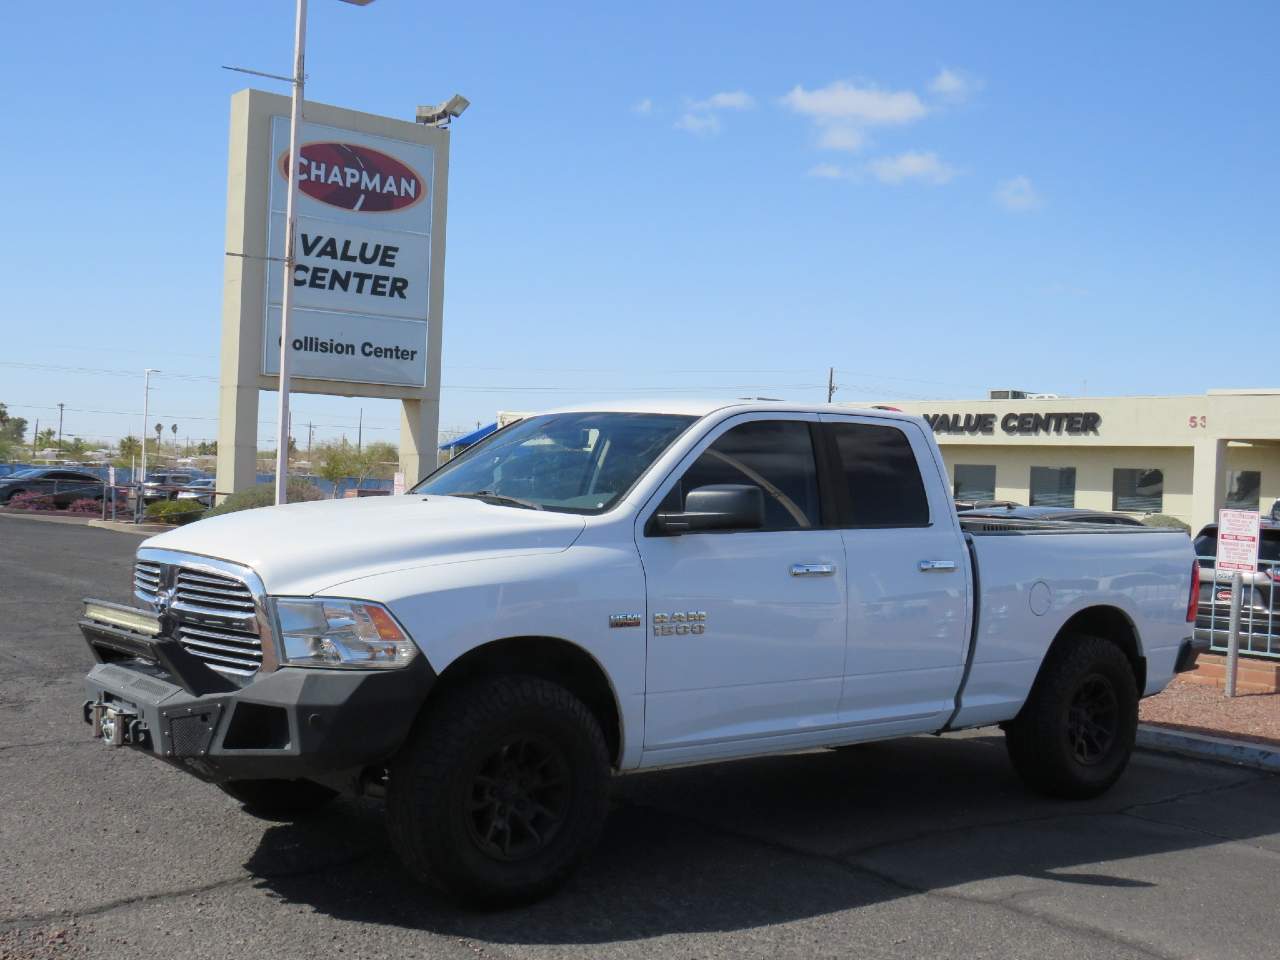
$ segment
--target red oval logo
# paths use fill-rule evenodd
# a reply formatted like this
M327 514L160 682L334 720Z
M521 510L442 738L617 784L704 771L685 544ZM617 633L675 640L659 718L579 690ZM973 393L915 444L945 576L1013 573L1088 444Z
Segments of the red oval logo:
M300 192L318 201L347 210L367 212L387 212L405 209L422 199L426 192L424 180L414 169L394 157L364 145L336 142L315 142L302 145L297 172ZM279 159L280 174L287 178L289 169L289 154L286 150Z

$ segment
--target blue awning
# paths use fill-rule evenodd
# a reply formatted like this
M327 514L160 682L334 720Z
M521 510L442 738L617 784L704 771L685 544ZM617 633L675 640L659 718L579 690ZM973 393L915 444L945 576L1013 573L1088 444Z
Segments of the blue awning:
M498 424L494 422L439 446L439 451L458 451L466 448L493 433L498 429Z

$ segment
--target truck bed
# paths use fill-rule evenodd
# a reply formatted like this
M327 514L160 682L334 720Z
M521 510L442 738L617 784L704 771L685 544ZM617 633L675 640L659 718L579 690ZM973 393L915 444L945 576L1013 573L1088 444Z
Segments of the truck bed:
M1147 667L1140 694L1156 693L1171 679L1180 643L1190 634L1185 618L1192 553L1185 532L1176 529L1102 525L1066 521L960 517L972 557L976 606L967 676L953 727L1004 721L1017 713L1053 639L1080 610L1105 608L1132 627ZM1088 625L1072 628L1088 632Z

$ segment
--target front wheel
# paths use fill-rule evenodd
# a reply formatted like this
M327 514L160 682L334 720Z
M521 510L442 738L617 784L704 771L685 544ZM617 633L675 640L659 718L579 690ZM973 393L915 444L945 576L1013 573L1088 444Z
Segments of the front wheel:
M389 770L387 821L393 843L408 868L421 880L455 898L476 903L507 903L537 899L563 882L585 857L600 834L607 809L609 760L600 726L588 708L569 691L552 682L530 676L512 675L486 678L451 691L423 717Z
M1006 729L1006 745L1015 770L1030 787L1049 796L1082 800L1102 794L1116 782L1127 765L1135 742L1138 719L1138 693L1133 669L1127 656L1113 643L1097 637L1079 635L1064 638L1065 644L1051 654L1026 704Z

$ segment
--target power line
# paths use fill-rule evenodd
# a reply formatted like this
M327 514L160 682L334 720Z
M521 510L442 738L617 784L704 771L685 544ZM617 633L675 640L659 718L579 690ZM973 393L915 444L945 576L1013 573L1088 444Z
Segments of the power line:
M481 370L495 372L610 374L634 372L629 369L513 366L445 366L445 370ZM140 371L97 367L79 367L24 361L0 361L0 365L14 368L50 370L73 373L92 373L115 376L138 377L142 375ZM893 376L879 372L858 371L835 368L836 372L879 380L985 390L983 386L922 378ZM740 368L694 369L667 369L671 375L740 375L807 373L798 369L750 369ZM509 389L514 391L555 390L574 390L579 388L564 387L523 386L502 388L484 385L446 384L446 388L461 390L488 390ZM156 377L193 382L220 382L217 376L177 372L156 373ZM771 389L790 388L790 385L766 384L743 386L726 386L722 389ZM669 389L669 387L653 387L644 389Z

